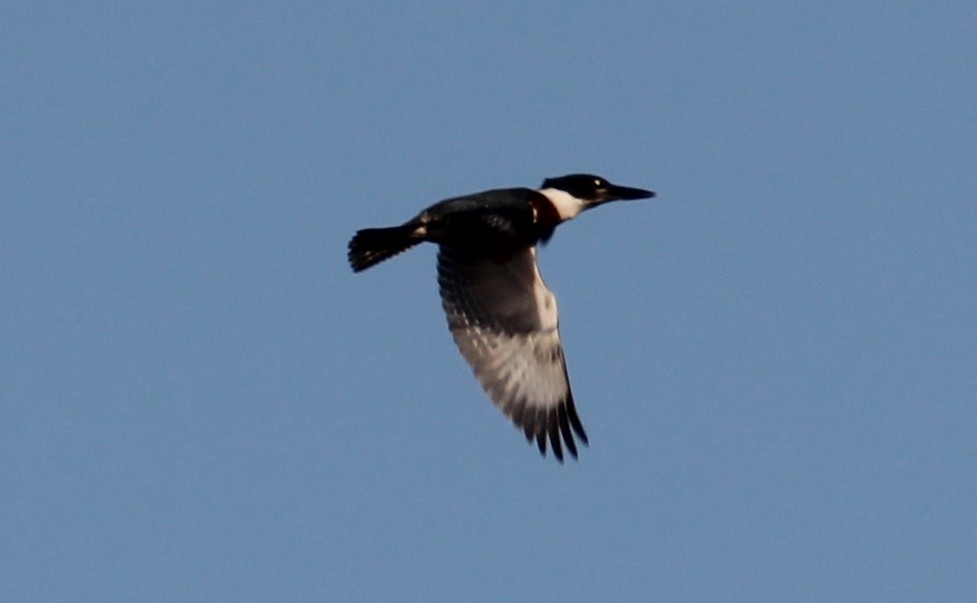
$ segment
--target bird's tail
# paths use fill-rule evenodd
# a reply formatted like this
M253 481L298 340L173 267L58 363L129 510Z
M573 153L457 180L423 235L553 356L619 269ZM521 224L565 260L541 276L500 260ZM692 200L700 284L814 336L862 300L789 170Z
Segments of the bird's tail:
M359 272L398 254L421 242L422 238L418 236L418 229L416 224L406 224L401 226L386 228L375 228L359 230L350 241L348 247L348 260L354 272Z

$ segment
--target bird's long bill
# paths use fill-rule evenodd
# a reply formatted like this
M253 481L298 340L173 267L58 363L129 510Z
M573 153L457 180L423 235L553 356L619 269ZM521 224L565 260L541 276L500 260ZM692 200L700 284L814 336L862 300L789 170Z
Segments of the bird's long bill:
M655 197L655 192L643 189L615 185L611 185L607 191L608 200L637 200Z

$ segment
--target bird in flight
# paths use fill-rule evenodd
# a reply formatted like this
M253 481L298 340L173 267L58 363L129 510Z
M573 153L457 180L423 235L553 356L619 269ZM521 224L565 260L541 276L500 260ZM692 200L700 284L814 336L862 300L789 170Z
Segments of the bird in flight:
M539 190L527 188L495 189L440 201L398 227L360 229L348 244L348 260L354 272L363 271L422 242L438 243L437 270L442 305L455 343L493 403L523 431L529 443L535 441L541 454L545 457L548 443L556 459L562 462L564 445L572 457L578 457L574 434L586 445L589 441L574 404L559 334L556 298L543 281L536 261L537 245L548 241L558 225L589 209L612 201L654 198L653 191L615 185L601 177L588 174L573 174L545 180Z

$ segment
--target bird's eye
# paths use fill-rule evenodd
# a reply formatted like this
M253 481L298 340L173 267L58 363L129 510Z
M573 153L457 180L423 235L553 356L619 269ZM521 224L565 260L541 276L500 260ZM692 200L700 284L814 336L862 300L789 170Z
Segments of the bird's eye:
M601 179L599 178L594 180L594 183L597 188L602 188L605 186L605 182Z

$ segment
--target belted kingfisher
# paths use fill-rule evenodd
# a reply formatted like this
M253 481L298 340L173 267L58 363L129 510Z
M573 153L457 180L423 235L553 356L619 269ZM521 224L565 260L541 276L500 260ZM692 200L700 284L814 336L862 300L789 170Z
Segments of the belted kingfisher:
M556 298L541 278L536 259L536 244L548 242L556 226L591 208L612 201L652 198L655 192L616 185L597 175L574 174L545 180L539 190L527 188L496 189L439 201L399 227L360 229L348 244L348 260L354 272L359 272L425 241L438 244L437 269L442 304L453 339L489 397L524 433L529 442L535 440L541 455L546 456L547 439L557 460L563 462L563 445L575 459L578 455L573 433L586 445L589 441L575 408L559 334Z

